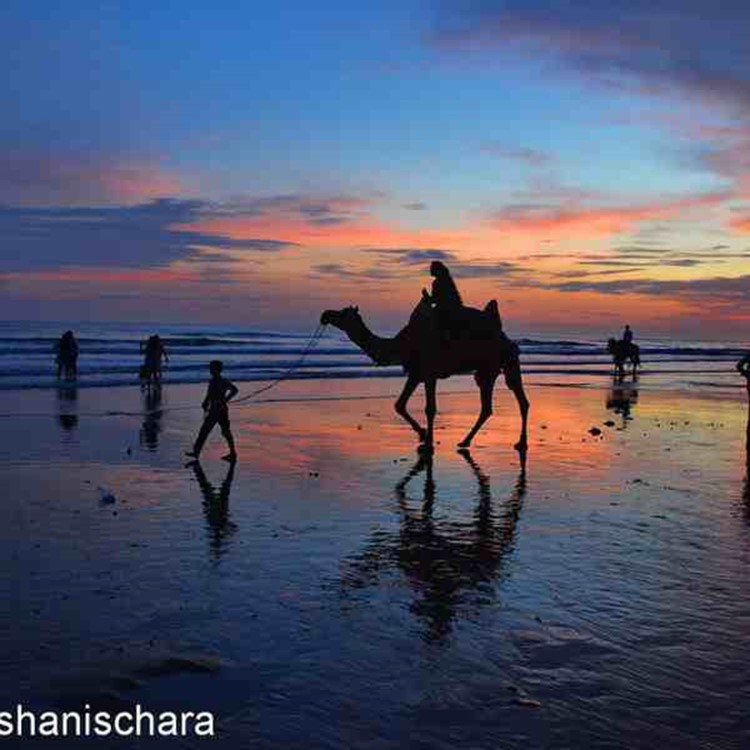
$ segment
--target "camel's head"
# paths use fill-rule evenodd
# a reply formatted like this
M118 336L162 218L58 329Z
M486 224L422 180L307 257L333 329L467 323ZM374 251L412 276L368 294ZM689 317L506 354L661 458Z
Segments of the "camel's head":
M331 325L342 330L346 330L351 328L355 325L362 325L362 319L359 312L359 308L355 306L350 306L339 310L326 310L322 313L320 321L322 325Z

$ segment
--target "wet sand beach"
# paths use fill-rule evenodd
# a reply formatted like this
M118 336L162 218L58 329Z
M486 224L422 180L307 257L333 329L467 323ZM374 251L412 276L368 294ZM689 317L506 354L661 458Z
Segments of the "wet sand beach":
M231 412L241 460L233 467L219 459L226 451L218 433L210 439L199 470L184 467L184 455L199 425L202 386L166 385L156 402L132 388L8 392L0 421L0 463L3 479L0 615L4 706L144 705L151 710L211 710L217 718L222 746L268 748L652 748L656 746L741 748L750 742L750 669L746 639L750 621L750 485L747 478L745 393L649 389L647 378L617 387L531 386L530 447L525 468L512 448L520 423L511 394L498 387L495 414L468 454L454 448L476 416L479 401L468 378L439 394L438 444L431 462L417 455L412 432L391 411L398 380L286 382L266 403L238 404Z

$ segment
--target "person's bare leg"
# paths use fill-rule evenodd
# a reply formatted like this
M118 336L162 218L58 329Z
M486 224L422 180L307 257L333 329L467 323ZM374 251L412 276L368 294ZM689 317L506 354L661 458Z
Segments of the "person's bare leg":
M206 440L217 421L213 415L207 415L204 420L194 444L192 451L186 453L189 456L195 458L199 457Z
M229 448L229 453L221 458L225 460L232 462L236 461L237 457L233 435L228 421L221 424L221 428L222 434L226 441Z

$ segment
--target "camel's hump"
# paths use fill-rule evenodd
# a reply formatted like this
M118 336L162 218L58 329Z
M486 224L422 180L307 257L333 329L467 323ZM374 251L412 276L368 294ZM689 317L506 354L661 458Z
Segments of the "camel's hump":
M502 332L502 322L497 301L495 300L490 300L486 305L483 312L494 321Z

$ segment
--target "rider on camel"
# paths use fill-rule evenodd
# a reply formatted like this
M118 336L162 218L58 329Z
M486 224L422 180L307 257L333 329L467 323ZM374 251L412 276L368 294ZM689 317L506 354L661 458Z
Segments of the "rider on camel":
M455 328L463 309L463 303L456 285L447 267L441 261L432 261L430 268L430 274L434 277L431 294L424 293L429 299L435 310L438 327L442 337L447 340Z

